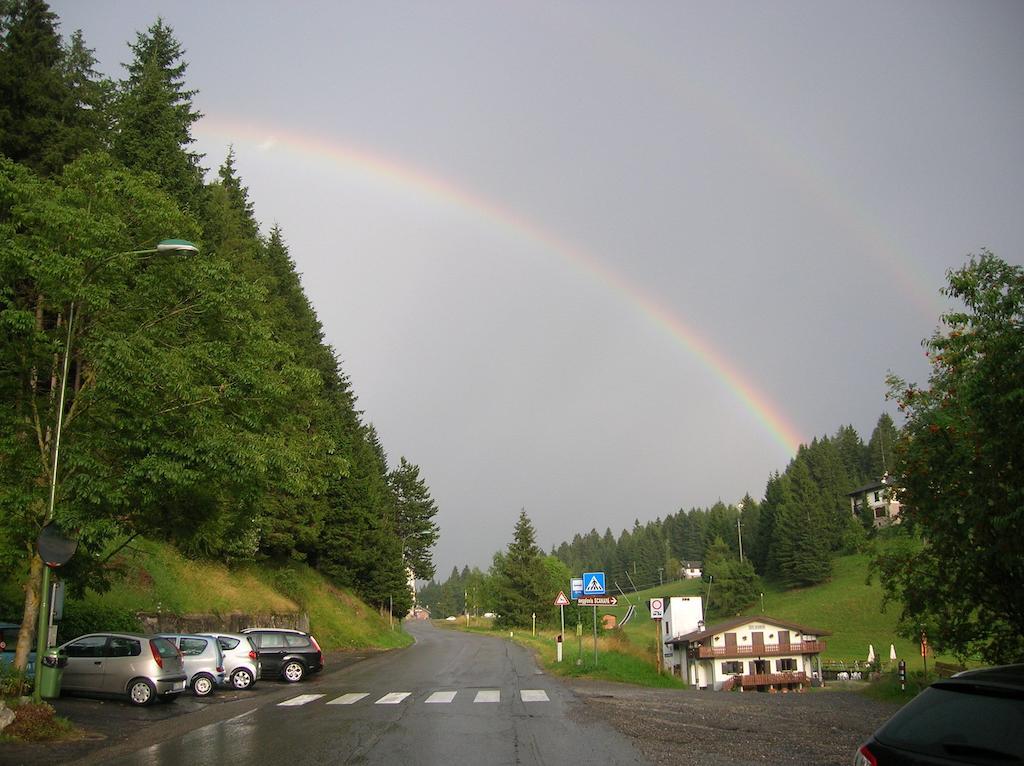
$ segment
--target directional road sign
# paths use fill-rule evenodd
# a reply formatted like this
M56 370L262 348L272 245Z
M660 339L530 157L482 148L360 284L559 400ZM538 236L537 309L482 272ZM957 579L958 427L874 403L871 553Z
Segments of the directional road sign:
M582 596L577 601L578 606L617 606L617 597L613 596Z
M584 586L583 593L586 596L600 596L606 594L605 579L605 572L590 572L583 575Z

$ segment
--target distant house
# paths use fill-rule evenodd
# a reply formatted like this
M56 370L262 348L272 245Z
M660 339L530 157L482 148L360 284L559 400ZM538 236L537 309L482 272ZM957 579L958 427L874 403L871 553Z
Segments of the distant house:
M422 606L414 606L410 612L409 618L417 620L430 620L430 610Z
M673 647L672 659L666 663L692 686L702 689L733 689L767 691L801 690L820 676L820 654L826 647L820 636L831 635L829 631L808 627L762 615L757 617L739 617L707 627L699 623L697 630L667 639L664 643Z
M851 511L856 516L865 502L872 515L873 523L876 528L886 526L900 522L901 504L894 499L893 487L889 482L888 476L883 476L881 480L871 482L847 494L851 501Z
M683 578L688 579L694 579L702 577L702 561L681 561L680 573Z

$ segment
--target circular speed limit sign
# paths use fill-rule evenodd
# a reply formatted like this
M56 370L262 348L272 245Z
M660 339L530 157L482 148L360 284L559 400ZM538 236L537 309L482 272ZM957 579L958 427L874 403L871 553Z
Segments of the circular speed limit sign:
M649 607L652 620L653 619L662 619L664 615L664 598L654 598L649 601Z

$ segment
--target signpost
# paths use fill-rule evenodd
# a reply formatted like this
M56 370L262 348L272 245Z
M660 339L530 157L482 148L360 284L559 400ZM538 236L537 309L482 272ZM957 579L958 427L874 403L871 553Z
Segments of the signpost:
M583 595L576 600L579 605L593 605L593 623L594 661L596 667L598 654L597 645L597 618L596 609L599 604L595 597L604 597L606 593L606 581L604 572L585 572L582 577L583 585ZM612 595L608 601L602 600L599 605L610 606L617 604L617 599Z
M561 631L557 640L557 657L556 661L560 663L562 660L562 648L564 633L564 606L571 604L566 597L564 591L560 591L553 604L560 607Z
M654 620L656 633L655 639L656 653L656 666L659 673L662 673L663 659L661 629L664 612L664 598L652 598L648 602L651 618Z

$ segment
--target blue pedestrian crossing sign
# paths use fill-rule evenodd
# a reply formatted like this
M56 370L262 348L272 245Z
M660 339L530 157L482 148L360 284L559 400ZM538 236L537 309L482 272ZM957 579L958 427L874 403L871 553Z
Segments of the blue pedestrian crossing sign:
M591 572L583 574L584 587L583 592L585 596L606 595L605 576L605 572Z

